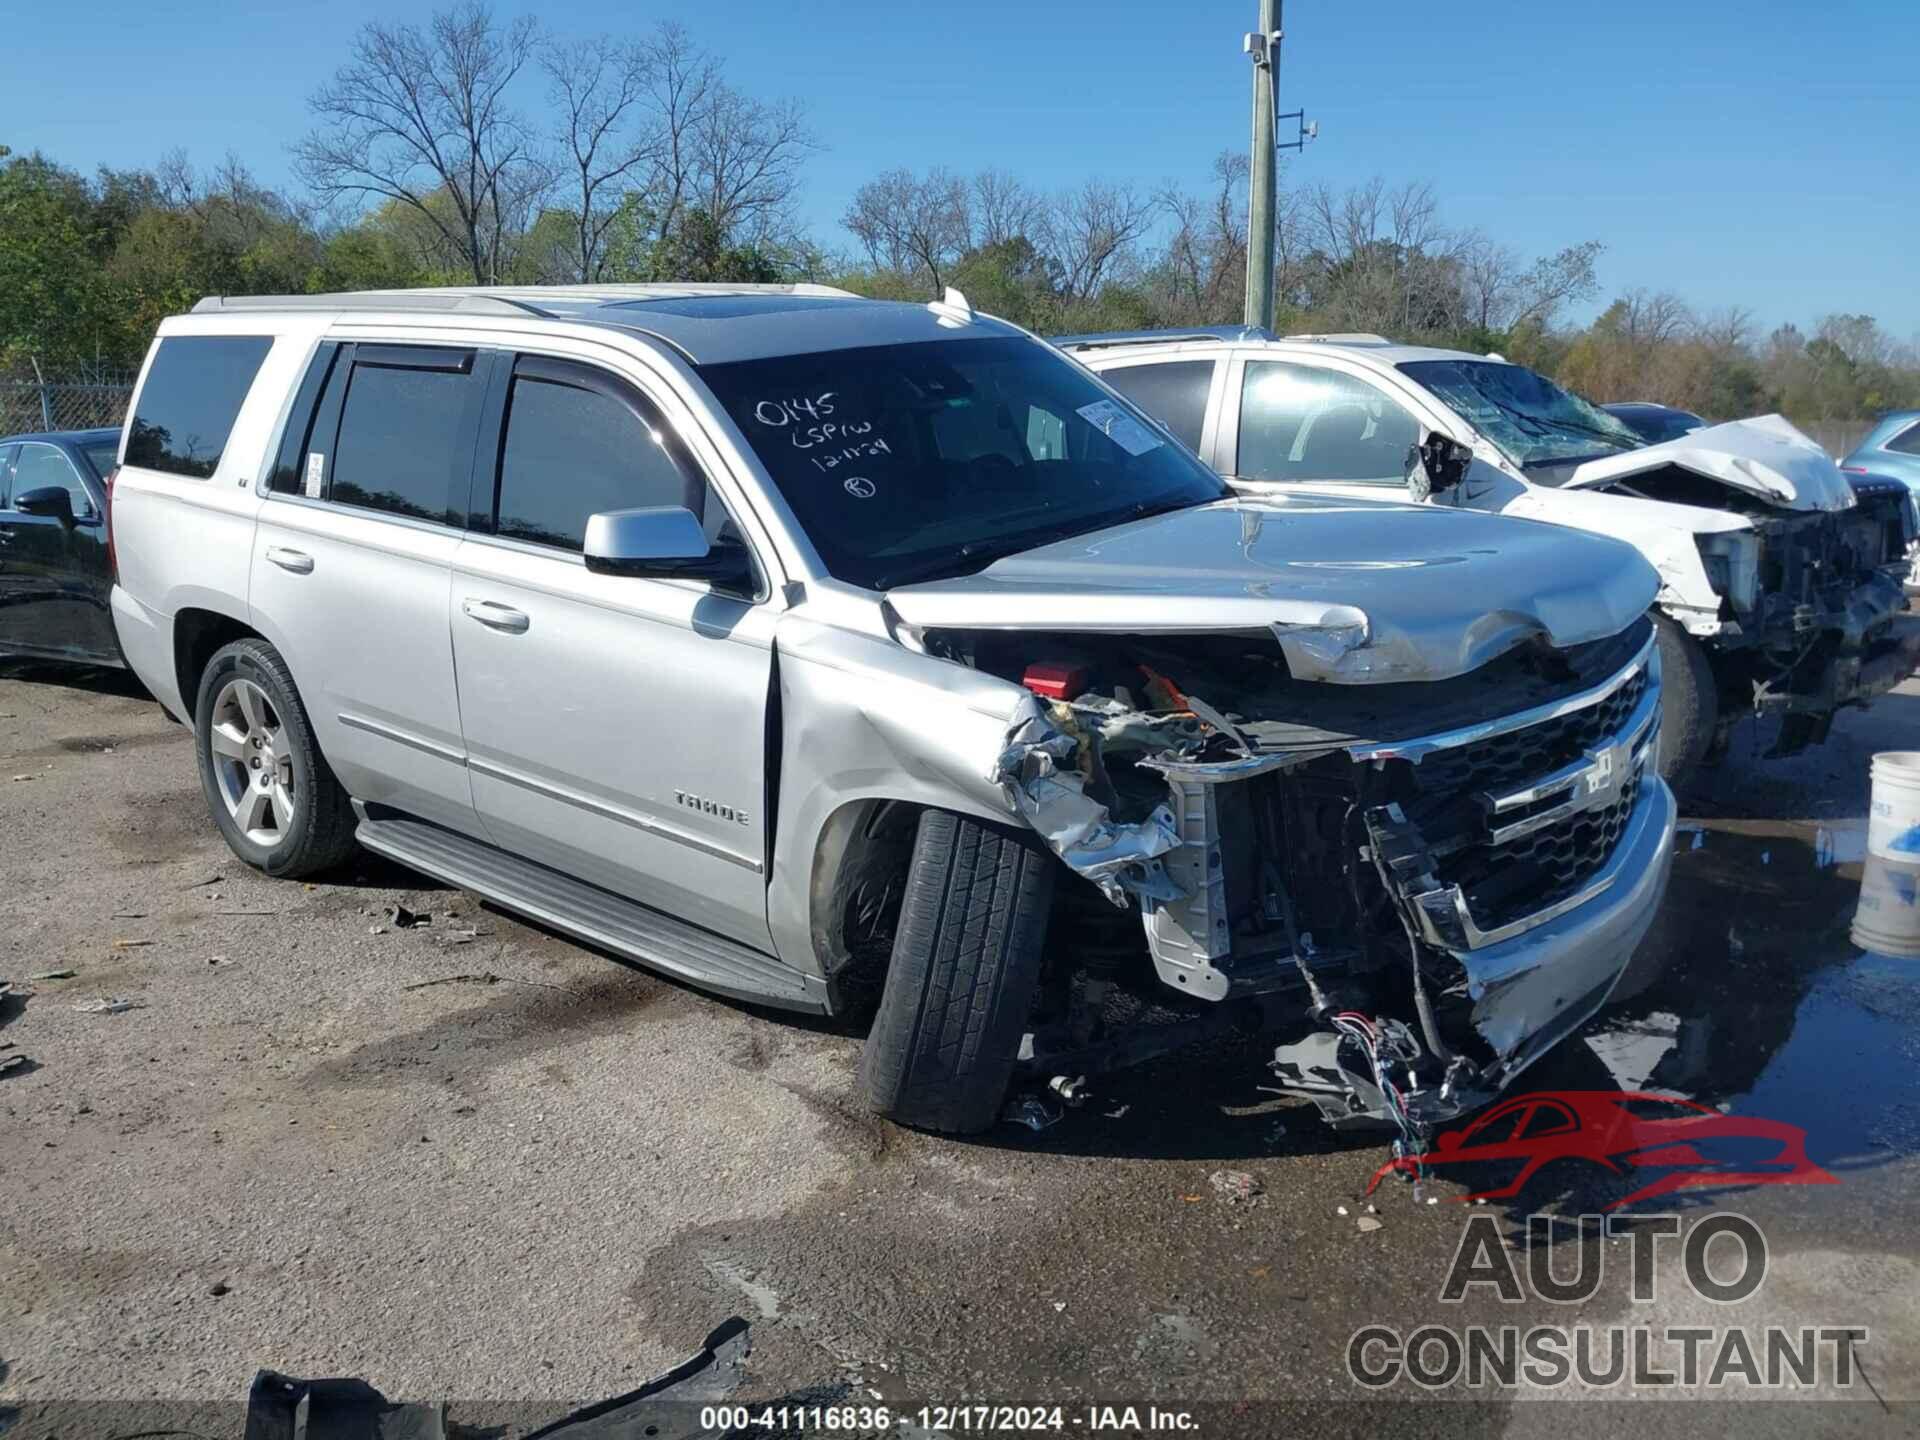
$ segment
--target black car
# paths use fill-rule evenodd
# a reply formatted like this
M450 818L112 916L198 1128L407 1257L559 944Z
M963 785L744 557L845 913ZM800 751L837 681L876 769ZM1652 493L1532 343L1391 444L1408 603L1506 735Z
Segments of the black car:
M1707 422L1697 414L1676 408L1649 402L1620 402L1605 404L1599 407L1621 421L1646 443L1655 444L1676 439L1690 432L1704 427Z
M122 431L114 428L0 437L0 656L28 657L117 666L123 665L109 606L112 574L106 522L107 480L116 463Z

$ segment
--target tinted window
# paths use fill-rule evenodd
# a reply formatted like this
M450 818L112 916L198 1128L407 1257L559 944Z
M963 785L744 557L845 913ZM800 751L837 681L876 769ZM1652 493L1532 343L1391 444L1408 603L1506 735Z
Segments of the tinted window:
M1213 361L1185 361L1124 366L1102 372L1101 378L1169 428L1189 449L1199 450L1214 365Z
M698 511L700 486L690 481L665 448L665 436L658 424L642 420L628 404L603 391L522 375L513 381L500 465L497 532L504 536L576 550L581 549L588 517L599 512L650 506L685 505Z
M10 503L10 479L15 446L0 446L0 509L8 508Z
M982 569L1002 556L1153 513L1219 500L1228 492L1220 479L1099 386L1084 369L1047 347L1023 338L925 341L703 366L701 375L748 440L833 576L874 589Z
M1920 423L1911 426L1887 442L1884 448L1898 453L1920 455Z
M117 463L119 442L117 437L111 441L92 442L82 446L82 451L98 476L104 480L114 469Z
M184 336L162 339L136 400L127 450L127 464L195 478L206 478L215 472L244 399L273 342L268 337Z
M1335 480L1403 484L1409 467L1409 452L1418 441L1418 427L1412 416L1372 385L1338 371L1265 360L1246 365L1235 473L1243 478L1270 481Z
M430 369L362 362L354 364L347 383L333 459L323 461L328 497L335 502L420 519L458 523L463 518L473 442L484 386L473 374L472 352L446 352L446 368Z
M59 487L68 491L73 512L78 517L88 517L94 513L94 507L83 483L68 458L56 447L44 444L28 443L20 446L15 464L13 492L16 496L42 487Z

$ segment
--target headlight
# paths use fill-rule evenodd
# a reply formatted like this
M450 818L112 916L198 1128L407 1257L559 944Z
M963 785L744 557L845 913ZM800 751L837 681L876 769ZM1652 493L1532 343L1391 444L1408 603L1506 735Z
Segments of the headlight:
M1758 597L1759 539L1752 531L1734 531L1708 534L1696 534L1694 538L1710 583L1715 592L1729 601L1737 611L1746 612L1756 608Z

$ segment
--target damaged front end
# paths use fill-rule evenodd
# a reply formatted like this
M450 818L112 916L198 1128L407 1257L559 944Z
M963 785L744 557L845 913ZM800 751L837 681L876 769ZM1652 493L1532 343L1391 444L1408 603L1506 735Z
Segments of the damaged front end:
M1695 545L1719 613L1689 627L1705 641L1713 657L1724 730L1743 710L1783 717L1772 755L1787 755L1824 740L1838 709L1865 704L1893 689L1920 666L1920 627L1908 620L1904 586L1915 536L1915 512L1903 485L1847 484L1824 451L1777 416L1702 429L1679 440L1581 466L1567 486L1738 515L1745 525L1695 534Z
M1868 702L1892 690L1920 666L1920 628L1909 622L1902 578L1907 565L1907 507L1863 502L1852 509L1833 513L1793 513L1754 517L1756 583L1749 594L1726 597L1735 634L1728 648L1741 660L1731 678L1737 699L1749 698L1754 711L1784 716L1775 754L1788 754L1824 739L1837 709Z
M1299 680L1269 634L1136 637L948 632L926 637L931 650L1025 683L1031 694L1011 724L995 776L1013 808L1110 903L1108 924L1075 927L1094 963L1096 1001L1133 971L1185 1010L1169 1034L1190 1034L1196 1012L1219 1011L1283 1036L1273 1064L1286 1088L1308 1095L1336 1127L1394 1125L1410 1137L1482 1104L1603 1004L1644 933L1666 884L1675 806L1658 773L1660 659L1645 619L1610 638L1557 649L1539 638L1452 679L1356 685ZM1034 1076L1144 1058L1152 1043L1108 1033L1069 995L1035 1029L1022 1060Z

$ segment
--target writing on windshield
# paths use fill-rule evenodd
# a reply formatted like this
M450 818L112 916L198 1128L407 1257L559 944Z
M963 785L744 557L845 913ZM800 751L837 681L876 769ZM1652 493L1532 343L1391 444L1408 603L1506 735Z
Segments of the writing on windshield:
M979 569L1004 555L1160 511L1217 500L1227 493L1222 481L1072 362L1030 339L994 337L857 348L702 366L701 377L739 427L833 576L873 590Z

